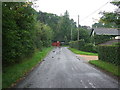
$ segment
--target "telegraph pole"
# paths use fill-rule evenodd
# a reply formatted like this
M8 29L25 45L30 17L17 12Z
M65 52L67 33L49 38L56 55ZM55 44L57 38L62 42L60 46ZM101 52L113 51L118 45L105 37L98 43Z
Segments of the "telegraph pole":
M71 42L72 40L72 23L71 25Z
M77 39L79 42L79 14L78 17L78 34Z

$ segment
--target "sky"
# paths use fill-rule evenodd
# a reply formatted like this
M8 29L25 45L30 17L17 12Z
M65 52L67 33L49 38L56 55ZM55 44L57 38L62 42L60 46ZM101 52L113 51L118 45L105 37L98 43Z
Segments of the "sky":
M117 7L109 3L113 0L36 0L38 1L33 2L37 4L34 5L39 6L35 9L38 11L41 10L39 11L46 12L56 14L60 16L60 15L64 15L64 12L67 10L69 13L70 18L73 19L74 19L74 20L77 24L78 20L78 14L79 16L79 24L83 26L86 25L86 26L90 26L96 22L98 21L101 16L99 13L100 12L106 11L109 12L113 12L116 8Z

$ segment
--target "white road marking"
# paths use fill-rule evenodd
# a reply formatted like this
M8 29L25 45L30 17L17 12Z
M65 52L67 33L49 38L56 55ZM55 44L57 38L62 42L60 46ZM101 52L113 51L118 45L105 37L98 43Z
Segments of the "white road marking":
M71 69L74 71L74 68Z
M51 84L50 83L49 88L51 88Z
M80 81L85 88L88 88L82 80Z
M93 87L91 88L96 88L93 83L91 83L88 79L88 83Z
M75 66L74 67L77 71L77 67Z

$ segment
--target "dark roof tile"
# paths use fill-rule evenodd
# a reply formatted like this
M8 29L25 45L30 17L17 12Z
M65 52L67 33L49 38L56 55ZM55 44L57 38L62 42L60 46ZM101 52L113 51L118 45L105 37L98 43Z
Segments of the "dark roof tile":
M112 28L94 28L95 33L98 35L120 35L120 30Z

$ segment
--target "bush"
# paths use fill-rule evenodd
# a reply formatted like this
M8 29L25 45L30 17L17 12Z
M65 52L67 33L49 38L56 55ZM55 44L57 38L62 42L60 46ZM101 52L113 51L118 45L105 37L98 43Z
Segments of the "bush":
M114 43L113 45L120 45L120 42L116 42L118 43Z
M72 48L79 49L78 45L78 41L72 41L70 42L69 43L70 47Z
M35 21L34 16L35 18L34 14L35 10L29 6L24 8L25 7L21 7L21 5L25 5L25 3L21 2L22 3L15 2L17 3L11 3L13 2L8 3L4 2L2 6L3 10L2 15L3 20L1 21L3 21L2 30L3 30L2 35L3 40L2 44L3 48L2 46L3 53L2 54L3 65L13 64L14 63L19 62L20 58L26 56L31 56L33 54L34 50L34 46L35 46L33 42L35 34L34 33L34 25ZM16 5L19 9L15 9ZM9 9L10 8L12 9Z
M87 43L86 45L85 43L84 50L85 51L96 53L97 51L96 46L95 46L91 43Z
M85 45L85 44L84 40L80 40L78 41L73 41L69 42L70 47L73 48L80 50L83 50L83 48Z
M2 5L2 19L3 17L2 23L3 21L2 28L2 40L3 38L2 45L2 64L6 66L14 64L20 62L22 59L23 58L32 56L35 50L36 49L40 49L40 51L43 47L47 47L51 45L51 40L53 35L53 31L52 30L49 26L44 24L39 21L36 20L37 16L37 12L29 5L26 7L22 7L26 5L26 3L22 2L14 2L16 3L10 2L4 2Z
M94 44L94 41L96 45L106 42L110 40L111 37L112 39L112 36L108 35L94 35L96 36L92 37L92 41Z
M116 65L120 65L120 61L118 57L119 53L118 54L119 50L118 48L120 47L117 45L112 45L110 46L99 46L98 49L98 54L99 60L107 61L108 62L112 63Z
M84 51L85 41L82 39L78 41L78 46L79 48L77 49Z
M71 48L73 48L83 51L92 52L96 53L97 51L97 47L95 46L91 43L85 43L85 41L84 40L80 40L78 41L71 41L69 44Z

